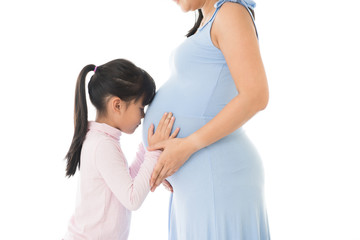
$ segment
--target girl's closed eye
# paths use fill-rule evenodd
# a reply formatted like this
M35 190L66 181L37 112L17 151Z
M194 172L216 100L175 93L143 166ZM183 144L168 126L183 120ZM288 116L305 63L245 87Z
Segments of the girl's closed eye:
M139 108L140 110L140 114L143 118L145 116L144 107Z

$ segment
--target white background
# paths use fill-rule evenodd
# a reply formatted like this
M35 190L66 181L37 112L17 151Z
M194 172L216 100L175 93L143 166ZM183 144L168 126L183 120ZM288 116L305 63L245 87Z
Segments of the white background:
M75 82L81 67L91 63L99 65L116 58L126 58L148 71L155 78L158 88L164 83L169 75L168 60L170 53L184 38L185 34L194 24L194 13L183 13L177 5L170 0L104 1L82 0L36 1L0 1L0 98L1 114L0 235L0 239L61 239L66 230L67 223L74 209L77 183L77 176L66 180L64 157L71 142L73 127L73 102ZM355 0L343 1L328 0L308 1L272 1L258 0L256 11L256 20L261 51L268 78L270 90L270 101L266 110L260 113L244 126L262 156L266 173L266 197L272 239L279 240L341 240L360 240L360 152L360 78L359 15ZM169 193L160 186L155 193L150 194L141 208L133 214L130 239L167 239L167 214ZM121 141L127 156L131 159L137 142L141 141L141 127L132 136L124 135ZM94 109L90 108L90 120L94 118Z

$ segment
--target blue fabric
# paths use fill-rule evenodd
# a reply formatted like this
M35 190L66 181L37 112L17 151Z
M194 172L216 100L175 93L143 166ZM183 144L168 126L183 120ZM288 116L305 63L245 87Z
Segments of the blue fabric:
M264 195L264 178L262 161L256 149L242 127L229 135L192 155L186 163L174 174L166 179L172 184L174 191L171 195L169 205L169 240L266 240L270 239ZM159 89L145 116L143 127L143 141L147 147L147 130L151 123L157 124L161 118L164 112L172 111L176 119L174 126L181 128L178 138L185 138L203 126L219 113L229 101L235 97L238 93L227 64L221 51L214 46L211 40L210 33L211 26L217 11L226 0L221 0L214 6L217 8L212 19L195 34L184 41L173 53L170 59L171 75L167 82ZM243 0L233 1L248 7ZM253 6L252 1L246 1Z
M256 3L254 1L250 0L222 0L218 1L215 5L215 8L217 8L221 6L224 2L235 2L240 3L246 7L253 9L256 7Z

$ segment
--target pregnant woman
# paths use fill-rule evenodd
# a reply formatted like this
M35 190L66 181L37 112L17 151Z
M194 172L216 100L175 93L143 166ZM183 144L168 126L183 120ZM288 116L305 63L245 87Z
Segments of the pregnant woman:
M151 124L159 122L164 112L172 112L176 118L174 126L181 128L177 138L149 147L149 149L164 149L153 172L151 181L152 191L165 179L173 186L170 200L169 213L169 240L241 240L270 239L264 196L264 179L262 162L256 150L241 127L258 112L264 109L268 102L268 85L259 50L253 11L255 4L252 0L176 0L184 12L198 10L199 16L195 25L190 31L187 38L173 53L171 59L171 75L167 82L159 89L146 114L143 126L144 132L143 140L147 146L147 130Z

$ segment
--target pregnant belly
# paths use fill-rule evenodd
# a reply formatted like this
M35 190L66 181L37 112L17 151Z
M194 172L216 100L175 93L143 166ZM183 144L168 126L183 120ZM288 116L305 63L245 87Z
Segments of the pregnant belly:
M181 85L173 81L169 81L158 90L153 101L149 106L143 122L143 141L146 146L148 146L147 137L148 129L152 123L155 127L155 130L160 120L165 112L172 112L175 118L175 120L172 131L179 127L180 131L177 137L182 138L188 136L200 128L212 118L208 116L202 116L207 105L207 101L203 98L209 99L206 97L200 97L199 94L186 89Z
M239 184L244 182L254 184L261 181L262 170L260 158L241 127L240 128L222 139L200 150L191 156L185 164L174 174L167 179L179 193L183 190L185 192L192 188L196 192L202 192L201 189L205 189L214 178L218 180L223 178L222 182L237 181ZM181 100L168 92L159 91L147 111L144 119L143 128L143 143L148 147L147 137L148 129L151 124L157 125L165 112L172 112L175 117L175 121L172 132L179 126L180 131L177 137L182 138L187 137L199 129L212 119L212 116L203 116L204 109L203 105L195 101L193 102L193 106L185 106ZM187 111L187 107L192 107L191 111ZM224 179L230 179L226 181Z
M211 118L196 116L188 116L183 114L177 110L177 106L175 103L174 105L168 104L167 108L159 107L155 104L150 106L146 112L143 124L143 141L146 147L148 146L147 137L149 128L153 123L156 129L159 122L165 112L172 112L175 117L175 120L171 134L176 128L180 128L180 132L177 136L178 138L182 138L186 137L190 135L196 131L208 122Z

